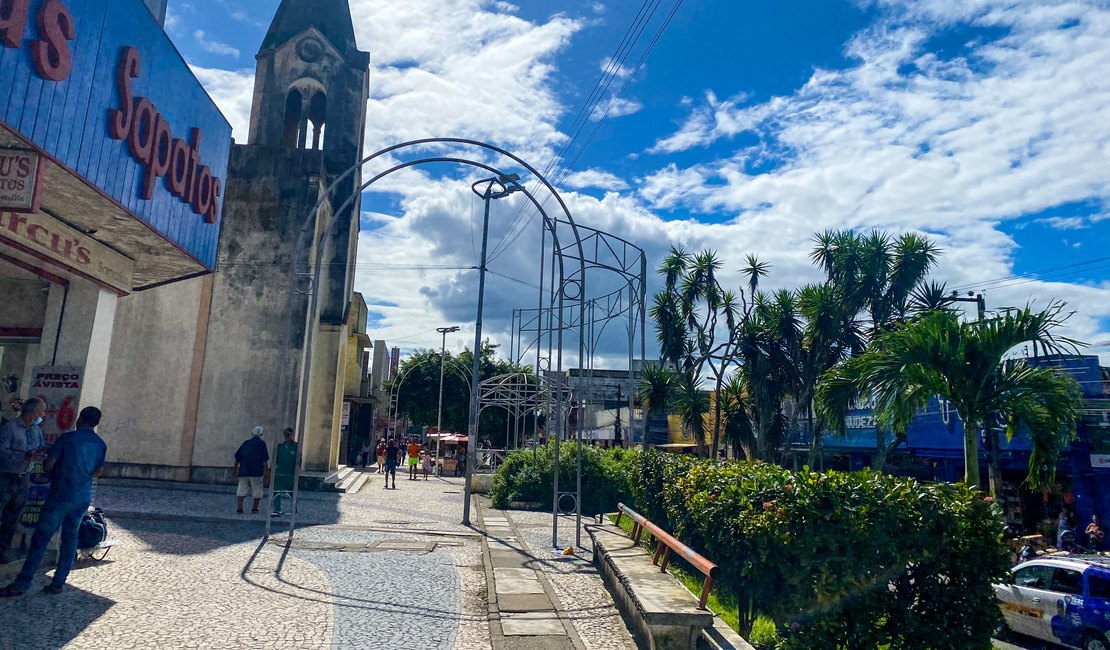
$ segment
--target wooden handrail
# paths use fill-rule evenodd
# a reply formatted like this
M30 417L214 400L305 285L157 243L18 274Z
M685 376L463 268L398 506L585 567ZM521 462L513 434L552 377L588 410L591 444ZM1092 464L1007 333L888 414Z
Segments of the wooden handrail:
M616 523L619 527L622 515L627 515L634 523L632 534L633 541L639 544L645 530L656 539L656 550L653 556L653 565L661 566L661 571L665 572L669 563L671 551L675 552L706 576L698 608L704 610L716 575L718 571L718 566L678 540L660 527L622 503L618 503L618 513Z

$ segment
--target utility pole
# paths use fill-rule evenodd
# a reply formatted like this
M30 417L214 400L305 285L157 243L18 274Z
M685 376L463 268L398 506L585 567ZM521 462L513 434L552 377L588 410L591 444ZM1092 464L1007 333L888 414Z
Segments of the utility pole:
M1000 440L995 431L996 422L979 423L984 428L981 432L984 443L985 450L988 456L988 481L990 494L996 499L1000 499L1002 484L1000 462ZM962 302L975 303L977 307L978 322L982 323L985 319L985 299L982 294L974 294L969 291L967 297L957 297L954 291L950 299L954 302ZM1036 345L1034 341L1034 354L1036 354ZM979 486L970 486L977 489Z
M443 392L445 361L445 342L447 333L459 332L461 328L458 326L436 328L436 331L442 335L441 356L441 362L438 397L437 420L437 454L439 457L437 464L437 471L439 476L442 476L442 422ZM425 438L425 445L428 443Z
M481 253L479 267L479 285L471 384L470 404L463 511L463 525L469 526L472 492L472 476L476 459L480 390L479 386L482 355L482 335L485 281L486 276L490 211L493 200L508 197L514 192L523 191L524 187L519 184L519 175L509 174L476 182L472 186L472 191L484 200L484 211ZM478 190L481 185L485 185L484 190Z

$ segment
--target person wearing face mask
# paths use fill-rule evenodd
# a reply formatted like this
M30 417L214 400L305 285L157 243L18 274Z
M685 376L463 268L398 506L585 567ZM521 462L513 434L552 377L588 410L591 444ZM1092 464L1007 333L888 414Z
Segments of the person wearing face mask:
M31 398L22 403L19 417L6 423L0 430L0 514L0 564L8 563L13 538L22 516L30 481L30 472L37 458L45 453L44 439L40 425L46 410L45 404L37 398Z

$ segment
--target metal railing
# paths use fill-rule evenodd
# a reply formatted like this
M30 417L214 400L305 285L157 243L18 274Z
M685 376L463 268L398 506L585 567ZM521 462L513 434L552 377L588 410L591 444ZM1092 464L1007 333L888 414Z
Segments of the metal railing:
M616 523L619 527L622 515L626 515L633 521L632 540L639 545L645 530L656 540L656 549L652 559L653 565L661 566L661 571L665 572L669 564L671 551L676 552L692 566L705 575L705 580L697 609L705 610L707 601L713 585L714 579L718 572L718 566L681 542L652 522L622 503L618 503L618 513Z

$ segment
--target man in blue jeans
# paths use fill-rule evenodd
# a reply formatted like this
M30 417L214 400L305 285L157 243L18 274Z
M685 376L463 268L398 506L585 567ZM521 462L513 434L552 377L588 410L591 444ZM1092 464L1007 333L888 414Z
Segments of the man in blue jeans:
M62 435L50 448L44 465L51 476L50 492L41 511L28 554L20 573L14 582L0 590L0 597L7 598L22 595L31 587L33 578L43 561L47 545L55 533L61 528L61 540L57 566L52 583L43 589L47 593L56 594L61 592L76 557L78 528L90 505L93 479L101 474L105 461L107 444L93 431L102 419L101 410L87 406L79 415L76 430Z

